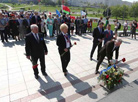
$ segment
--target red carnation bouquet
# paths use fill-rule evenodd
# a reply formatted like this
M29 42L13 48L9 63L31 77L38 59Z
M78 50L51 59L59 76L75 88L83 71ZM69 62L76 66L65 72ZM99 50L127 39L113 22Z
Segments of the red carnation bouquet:
M123 70L120 68L116 68L116 65L115 64L109 67L107 67L107 69L102 70L98 78L99 82L102 81L104 82L104 85L108 88L106 89L110 89L109 90L114 88L116 86L122 83L123 76L124 74L124 70ZM125 62L126 60L124 57L123 59L118 62Z
M38 67L38 64L35 64L31 67L34 69ZM28 59L32 62L30 63L34 63L32 61L32 59ZM25 54L24 54L25 56L27 55Z
M74 47L72 46L77 45L77 43L75 41L74 44L70 47ZM66 52L65 52L60 56L63 57L64 56Z

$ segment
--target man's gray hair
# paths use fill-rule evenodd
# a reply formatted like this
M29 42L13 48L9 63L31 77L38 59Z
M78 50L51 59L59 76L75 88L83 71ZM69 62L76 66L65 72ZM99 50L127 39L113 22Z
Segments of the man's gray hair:
M122 43L123 42L122 39L118 39L115 41Z
M37 28L39 27L35 24L33 24L30 26L31 30L35 28Z

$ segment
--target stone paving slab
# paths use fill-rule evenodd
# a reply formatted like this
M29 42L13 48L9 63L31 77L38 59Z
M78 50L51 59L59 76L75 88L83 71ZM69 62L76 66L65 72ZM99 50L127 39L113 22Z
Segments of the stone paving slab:
M37 80L34 77L33 72L30 61L26 59L24 55L25 51L24 46L24 41L13 42L13 40L9 40L10 42L4 44L0 43L0 95L0 102L57 102L55 101L64 102L84 102L84 100L87 102L95 102L107 96L110 96L109 92L101 86L102 82L98 83L97 78L98 76L94 74L97 61L89 61L90 52L92 47L92 38L91 34L86 34L82 36L72 36L71 41L78 44L71 49L71 61L68 67L69 74L67 78L63 76L60 59L57 48L56 43L56 38L46 38L46 41L49 52L48 56L46 56L46 69L49 76L47 77L42 76L41 71L39 74L41 79ZM124 77L124 82L121 86L116 88L116 90L125 85L134 81L138 76L138 56L137 58L138 52L138 43L137 45L138 40L134 40L129 37L122 37L123 43L120 49L120 60L124 57L127 59L126 63L118 65L124 70L126 74ZM95 60L97 55L97 51L95 51L94 58ZM105 69L102 64L100 70ZM104 63L107 63L107 60L104 60ZM38 70L40 71L40 65ZM38 62L39 65L41 64Z

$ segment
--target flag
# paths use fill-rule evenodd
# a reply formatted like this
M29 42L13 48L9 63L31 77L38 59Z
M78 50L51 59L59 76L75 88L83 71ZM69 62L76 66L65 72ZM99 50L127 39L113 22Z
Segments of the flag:
M81 16L85 16L87 14L83 11L81 11Z
M75 16L70 16L70 18L75 20Z
M41 0L38 0L39 3Z
M59 11L57 10L56 9L56 13L60 18L61 15Z
M69 7L62 5L62 9L64 13L69 14L70 14L70 10Z

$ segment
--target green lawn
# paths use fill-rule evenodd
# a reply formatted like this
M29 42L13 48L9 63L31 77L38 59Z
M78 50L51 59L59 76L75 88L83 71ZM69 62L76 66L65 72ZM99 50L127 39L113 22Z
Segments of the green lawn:
M93 22L93 27L91 28L96 28L97 27L97 23ZM111 30L114 31L114 26L115 28L114 24L111 24ZM120 30L123 30L123 26L122 25Z

